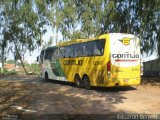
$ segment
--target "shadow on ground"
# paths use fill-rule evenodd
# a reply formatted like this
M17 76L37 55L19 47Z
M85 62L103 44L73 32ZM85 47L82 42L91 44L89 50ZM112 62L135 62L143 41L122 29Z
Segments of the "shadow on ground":
M91 90L93 90L101 92L113 92L126 91L133 90L137 90L137 89L131 86L124 86L120 87L122 86L119 86L115 87L91 87ZM41 80L39 81L46 82L54 84L58 84L68 86L76 87L74 83L64 82L64 81L50 80L46 81L43 79L39 79Z
M90 90L86 90L82 88L77 88L71 83L62 82L58 81L51 81L47 82L39 78L34 76L30 77L26 76L7 76L3 77L0 77L0 112L3 117L10 115L18 115L19 118L26 119L39 120L43 119L48 120L58 119L73 120L87 120L102 119L100 120L107 119L115 119L119 113L123 113L126 111L121 111L116 109L114 105L121 103L123 103L123 99L128 99L122 95L127 91L132 90L136 90L135 88L131 87L104 88L100 87L94 87Z

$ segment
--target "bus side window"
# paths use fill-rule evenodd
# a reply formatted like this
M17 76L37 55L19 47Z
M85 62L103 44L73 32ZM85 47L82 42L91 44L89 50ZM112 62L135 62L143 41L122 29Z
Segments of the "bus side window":
M52 54L51 50L49 50L48 55L48 59L51 60L52 58Z
M77 44L75 45L74 46L74 57L78 57L78 44Z
M67 45L65 55L68 59L69 58L73 57L73 49L72 51L73 47L71 46L72 45L68 46Z
M65 49L67 48L63 47L60 47L59 50L59 58L65 58Z
M86 47L87 56L93 56L94 55L94 51L93 46L94 45L93 42L89 42L87 43L86 44L86 45L85 49Z
M54 56L55 52L56 51L52 52L51 56L51 60L54 60L55 58L55 54Z
M76 49L76 57L82 57L83 55L83 44L78 44L77 48Z
M80 57L85 56L86 53L84 44L83 43L79 43L81 44L72 45L72 49L73 53L72 52L72 57Z
M55 60L59 58L60 57L59 53L59 49L56 49L52 56L52 59Z
M86 47L85 48L85 43L83 43L82 46L82 56L87 56Z
M76 57L76 45L74 44L72 45L73 49L72 48L73 51L73 58Z
M44 59L49 60L51 59L51 50L47 49L45 52L45 56Z
M85 43L85 56L89 56L89 54L88 47L89 47L87 43Z
M74 56L74 50L73 45L70 45L70 57L73 58Z
M94 42L93 51L94 49L94 54L95 56L100 55L101 55L100 50L99 48L98 50L98 47L96 43L98 42Z
M105 41L104 39L102 40L100 40L96 41L97 50L99 51L98 55L103 55L104 51Z

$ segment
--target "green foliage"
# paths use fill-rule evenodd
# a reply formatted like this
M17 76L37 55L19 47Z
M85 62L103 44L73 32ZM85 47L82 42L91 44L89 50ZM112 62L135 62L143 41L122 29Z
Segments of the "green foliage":
M2 70L2 68L0 68L0 76L2 73L2 75L8 71L4 68L3 69L3 73L1 72Z
M141 39L142 51L149 53L151 53L156 49L160 56L160 1L158 0L89 0L91 1L85 0L29 0L5 0L7 1L0 2L1 6L0 15L1 22L0 23L0 31L2 35L0 43L0 51L4 62L8 44L9 43L13 46L9 48L13 52L15 56L15 60L23 58L21 57L25 54L26 50L32 51L38 47L42 42L42 35L47 31L47 27L51 25L54 31L57 31L55 36L57 41L58 37L58 33L60 30L65 40L66 39L84 38L88 37L97 36L106 32L107 31L112 32L116 32L129 33L138 35Z
M5 63L11 64L15 64L15 60L9 60Z
M27 75L40 75L40 68L39 64L30 64L32 65L29 64L25 64L25 66L28 72L27 71ZM5 69L4 70L3 75L12 75L25 74L24 71L25 70L18 71L20 70L16 71L15 69L7 71L9 70ZM20 67L22 68L22 66L20 63L19 66ZM11 60L10 62L12 62ZM0 70L1 70L1 69L0 68Z
M156 48L160 56L160 35L159 37L160 29L160 1L158 0L128 0L130 1L124 0L119 0L111 1L113 0L108 1L104 0L73 0L67 1L63 0L59 0L56 4L52 3L58 7L55 7L58 12L56 15L57 21L58 19L58 24L57 24L59 29L62 33L65 38L73 39L79 37L83 37L81 38L96 36L105 33L106 31L113 32L129 33L138 35L141 39L141 43L142 47L143 47L142 52L152 53ZM77 23L79 28L78 30L76 29L77 25ZM84 34L79 34L79 33L83 33Z
M10 49L13 53L15 57L15 60L20 59L20 60L25 71L27 72L23 64L22 57L26 52L27 50L32 51L36 49L41 43L42 42L41 37L46 31L46 28L44 27L47 23L48 22L46 18L47 14L48 16L46 7L47 9L46 1L44 0L19 0L21 1L15 0L9 0L2 2L2 7L0 11L1 17L0 15L1 19L0 28L2 25L2 29L4 29L2 34L3 38L3 42L1 43L0 43L3 48L2 53L3 56L4 55L4 51L7 47L7 44L10 43L9 51ZM2 56L3 60L5 58Z
M28 74L33 75L40 75L40 68L39 64L30 64L32 65L26 64L26 66L28 69Z
M7 69L4 68L4 73L7 73L8 72Z
M7 71L5 68L4 73L4 75L17 75L17 72L15 70Z

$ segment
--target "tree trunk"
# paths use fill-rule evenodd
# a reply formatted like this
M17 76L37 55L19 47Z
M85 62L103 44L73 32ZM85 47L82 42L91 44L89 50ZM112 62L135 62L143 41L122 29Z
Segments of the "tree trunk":
M4 65L2 61L1 73L2 74L4 74Z
M15 65L15 69L16 71L16 66L17 60L16 51L14 54Z
M16 71L16 63L17 61L15 59L15 68L14 68Z
M42 48L43 46L43 42L42 37L42 33L40 31L40 44Z
M4 49L2 49L2 56L1 60L2 64L1 70L1 74L4 74Z
M27 76L28 73L26 69L21 56L16 46L16 51L18 55L18 59L19 58L23 68Z
M58 26L56 26L56 44L58 44Z
M20 56L19 58L20 60L23 68L27 76L28 73L23 62L22 58Z

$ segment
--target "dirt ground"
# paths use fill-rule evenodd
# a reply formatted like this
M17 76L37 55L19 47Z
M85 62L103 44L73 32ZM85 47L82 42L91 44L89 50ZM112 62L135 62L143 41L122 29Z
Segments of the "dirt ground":
M35 76L0 76L0 116L2 119L11 118L14 120L33 119L37 120L41 119L45 120L52 119L50 120L57 119L55 120L61 119L68 120L66 119L77 120L89 120L100 119L119 119L119 115L124 114L160 114L160 86L155 86L148 84L138 86L128 87L106 88L99 88L95 87L90 90L86 90L82 88L75 88L74 84L62 82L55 81L51 81L47 82L40 78Z

